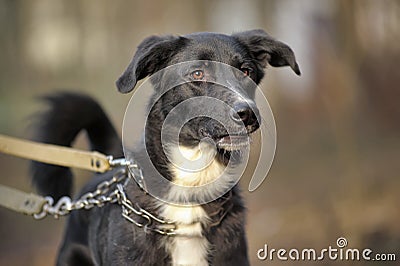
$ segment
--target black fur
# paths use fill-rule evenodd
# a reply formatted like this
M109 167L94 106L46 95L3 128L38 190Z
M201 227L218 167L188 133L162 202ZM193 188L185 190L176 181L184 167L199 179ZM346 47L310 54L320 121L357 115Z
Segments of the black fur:
M120 138L106 115L98 103L91 98L82 94L77 94L65 92L41 98L49 104L49 109L41 115L41 119L37 125L36 134L33 140L45 143L66 146L71 146L75 138L81 130L85 130L90 140L91 149L107 154L114 155L120 158L123 154ZM63 196L70 196L72 191L73 183L71 170L68 168L45 164L37 162L31 162L31 171L33 183L37 188L41 194L51 196L57 200Z
M126 93L132 91L138 80L150 75L165 67L176 63L194 60L210 60L224 63L248 72L249 77L258 85L264 75L264 69L268 63L272 66L290 66L296 74L301 74L293 53L288 46L273 39L262 30L256 30L235 34L231 36L211 33L198 33L182 36L149 37L140 44L131 62L116 84L120 92ZM131 224L121 217L121 207L116 204L108 204L101 208L95 208L89 211L75 211L70 215L62 246L59 253L57 265L167 265L171 265L171 258L164 246L169 237L147 232ZM80 130L85 129L92 144L92 149L117 157L121 156L121 142L110 122L97 103L84 95L62 94L47 98L52 107L46 114L37 141L69 146ZM239 101L230 90L218 85L194 80L169 91L158 100L150 99L151 109L146 126L146 137L145 142L148 154L159 172L169 179L174 179L168 168L169 163L161 145L161 126L166 116L172 108L181 102L194 96L208 96L217 98L238 109L237 114L246 126L245 132L241 131L237 134L249 134L258 129L259 125L257 108L252 100L253 92L247 92L247 101ZM201 206L214 222L222 218L222 213L227 212L218 226L203 228L203 232L211 247L207 258L210 265L248 265L246 237L244 226L245 222L245 209L238 187L234 187L227 195ZM41 192L58 198L69 193L72 185L69 169L33 163L33 180ZM227 130L215 120L204 118L196 118L185 124L180 133L180 143L186 146L196 146L203 137L209 137L216 141L227 135ZM158 200L143 192L133 181L126 185L126 192L129 199L152 213L159 213ZM98 183L111 177L114 172L108 172L93 179L81 192L93 191ZM219 160L225 164L231 159L231 153L219 148ZM246 119L240 116L240 108L248 110L250 106L253 111L246 113ZM189 78L185 73L176 73L178 78ZM229 126L233 130L239 130L233 121ZM155 93L163 88L155 82ZM201 70L209 71L205 65L200 65ZM145 179L151 179L151 175L144 173ZM228 195L232 195L228 200L224 200ZM136 160L141 164L141 157Z
M252 30L232 35L236 38L246 46L247 46L251 55L258 63L260 70L266 67L267 63L274 67L290 66L297 75L301 75L301 73L293 52L290 47L283 43L276 40L270 36L263 30Z

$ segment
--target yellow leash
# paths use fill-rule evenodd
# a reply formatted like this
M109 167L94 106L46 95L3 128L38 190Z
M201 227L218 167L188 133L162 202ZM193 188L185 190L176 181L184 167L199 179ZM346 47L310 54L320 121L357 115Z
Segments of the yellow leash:
M43 206L47 203L47 199L38 195L30 193L26 193L15 189L0 185L0 205L14 211L29 215L33 215L41 213Z
M115 166L126 165L126 161L122 159L113 160L112 156L107 156L98 152L92 152L74 149L72 148L18 139L0 134L0 152L11 155L50 164L53 164L67 167L71 167L89 170L102 173L109 170ZM29 215L38 215L43 212L43 207L50 202L48 199L35 194L22 192L16 189L0 185L0 206L10 209L14 211Z
M26 140L22 140L0 134L0 152L27 159L38 161L45 163L77 168L89 170L102 173L110 169L110 159L105 155L98 152L92 152L74 149L72 148L35 142Z

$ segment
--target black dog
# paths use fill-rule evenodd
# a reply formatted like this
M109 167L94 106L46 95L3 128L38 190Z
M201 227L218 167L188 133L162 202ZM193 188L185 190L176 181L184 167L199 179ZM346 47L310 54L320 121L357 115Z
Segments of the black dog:
M254 30L230 35L207 33L198 33L182 36L153 36L146 39L140 44L129 66L117 82L118 91L125 93L132 91L138 81L174 64L196 60L202 60L183 71L175 74L174 78L187 81L169 90L159 98L150 99L150 110L145 129L145 144L150 160L162 176L175 184L195 187L211 182L218 177L231 160L235 159L234 153L247 143L247 136L259 128L258 110L252 99L252 92L239 94L213 82L215 71L209 68L209 61L221 62L241 71L241 76L236 75L229 83L240 87L240 80L247 76L258 85L264 75L264 69L268 64L275 67L289 66L300 76L300 71L292 51L288 46L272 38L262 30ZM57 263L60 265L249 265L245 231L245 208L236 185L220 198L201 205L183 206L165 203L146 193L133 180L124 183L124 191L131 202L158 217L174 223L176 235L167 236L141 228L129 222L121 216L121 206L117 204L107 204L100 208L71 212ZM121 141L106 115L97 103L87 96L66 93L47 97L52 107L45 115L36 140L48 143L70 146L79 131L86 130L90 140L92 149L118 158L123 156ZM205 138L211 139L210 150L216 151L209 166L195 173L185 173L172 164L166 152L174 156L177 143L171 145L164 151L161 136L163 122L172 109L184 101L197 96L207 96L220 99L236 111L226 115L228 127L208 117L198 117L187 122L179 131L179 143L182 152L195 157L200 143ZM69 169L33 162L33 181L42 194L53 196L57 200L62 196L72 194L72 175ZM222 187L208 187L207 191L181 192L168 186L162 188L161 193L172 202L201 199L204 195L217 195ZM83 189L82 194L96 189L97 184L112 177L120 168L102 175L98 175ZM162 90L165 83L152 80L156 92ZM152 175L143 171L144 181L150 180ZM224 186L231 180L223 179L218 186ZM144 160L139 156L136 160L140 166ZM134 219L143 223L143 216ZM235 132L230 137L227 132Z

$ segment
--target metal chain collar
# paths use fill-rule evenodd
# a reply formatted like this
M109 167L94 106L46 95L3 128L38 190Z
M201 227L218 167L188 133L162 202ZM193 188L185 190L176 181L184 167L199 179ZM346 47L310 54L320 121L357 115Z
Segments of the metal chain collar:
M134 204L127 198L125 193L121 184L117 184L117 186L119 201L118 201L122 208L122 215L125 219L134 224L140 228L143 228L145 232L150 231L165 235L171 236L172 235L176 235L176 232L177 226L175 222L164 220L157 217L152 214L139 206L138 203ZM146 223L141 223L135 220L130 216L135 215L145 219Z
M150 231L169 236L175 235L176 224L171 221L167 221L159 218L140 207L137 203L133 204L127 197L124 188L129 178L143 180L142 172L141 171L137 164L131 163L123 159L113 160L113 166L127 166L116 172L111 179L102 182L98 184L95 191L83 194L79 199L72 201L70 197L66 196L59 199L57 203L54 204L54 199L51 197L44 197L47 201L43 206L41 212L34 215L34 219L42 219L49 215L57 218L68 215L71 211L84 209L87 210L97 207L102 207L108 203L118 203L122 209L122 215L126 220L147 231ZM135 216L134 215L145 220L144 223L139 222L131 216ZM133 177L134 173L138 173L140 177Z
M42 219L49 215L53 216L56 218L67 215L74 210L86 209L86 210L90 209L94 207L101 207L108 203L115 203L118 199L117 195L118 191L114 190L110 192L110 188L115 184L122 182L126 177L125 170L119 171L109 180L101 182L97 187L95 191L86 193L82 195L78 200L72 201L70 197L66 196L60 198L56 204L54 204L54 199L50 196L44 198L48 201L42 206L42 212L34 215L34 219Z
M95 191L83 194L79 199L72 201L70 197L65 196L61 198L54 205L54 199L51 197L44 197L47 201L43 206L41 212L34 215L34 219L42 219L49 215L57 218L68 215L71 211L84 209L87 210L97 207L102 207L106 204L111 203L116 203L120 205L122 210L122 215L126 220L142 229L146 232L153 232L168 236L178 235L176 234L177 225L174 221L170 221L159 218L139 206L137 203L133 204L127 197L124 188L130 178L134 179L142 190L144 187L144 179L140 167L136 164L123 159L112 160L110 156L110 165L117 166L123 166L123 168L115 173L110 180L104 181L98 184ZM232 196L232 190L228 194L220 198L220 202L221 206L214 212L210 214L210 218L214 217L218 218L215 222L210 224L209 227L213 227L219 225L234 205L230 200ZM140 223L137 218L146 221ZM231 203L226 207L226 203Z

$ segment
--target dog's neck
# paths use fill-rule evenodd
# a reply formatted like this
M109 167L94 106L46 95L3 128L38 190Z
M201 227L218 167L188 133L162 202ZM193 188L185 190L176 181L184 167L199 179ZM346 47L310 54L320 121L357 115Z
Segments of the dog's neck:
M156 169L173 184L165 191L167 200L174 202L190 202L194 199L196 201L207 202L225 193L227 187L231 186L232 182L229 176L224 174L226 166L218 160L213 147L190 147L171 144L163 145L161 141L161 123L154 124L154 121L163 121L163 114L151 112L146 131L146 147L152 149L148 153ZM171 257L172 265L208 265L207 257L211 248L206 236L212 226L219 224L227 212L220 212L220 208L227 208L228 211L231 206L231 200L223 197L223 201L219 200L203 205L191 206L180 206L159 201L156 203L158 212L163 219L172 221L176 224L175 237L165 239L165 246ZM182 186L196 188L190 191L182 189ZM204 186L213 182L212 186ZM229 201L229 206L224 204Z
M207 143L202 143L196 147L172 146L168 151L173 162L170 166L170 171L173 177L172 182L178 185L196 187L204 185L213 181L223 173L225 166L215 159L216 152Z

